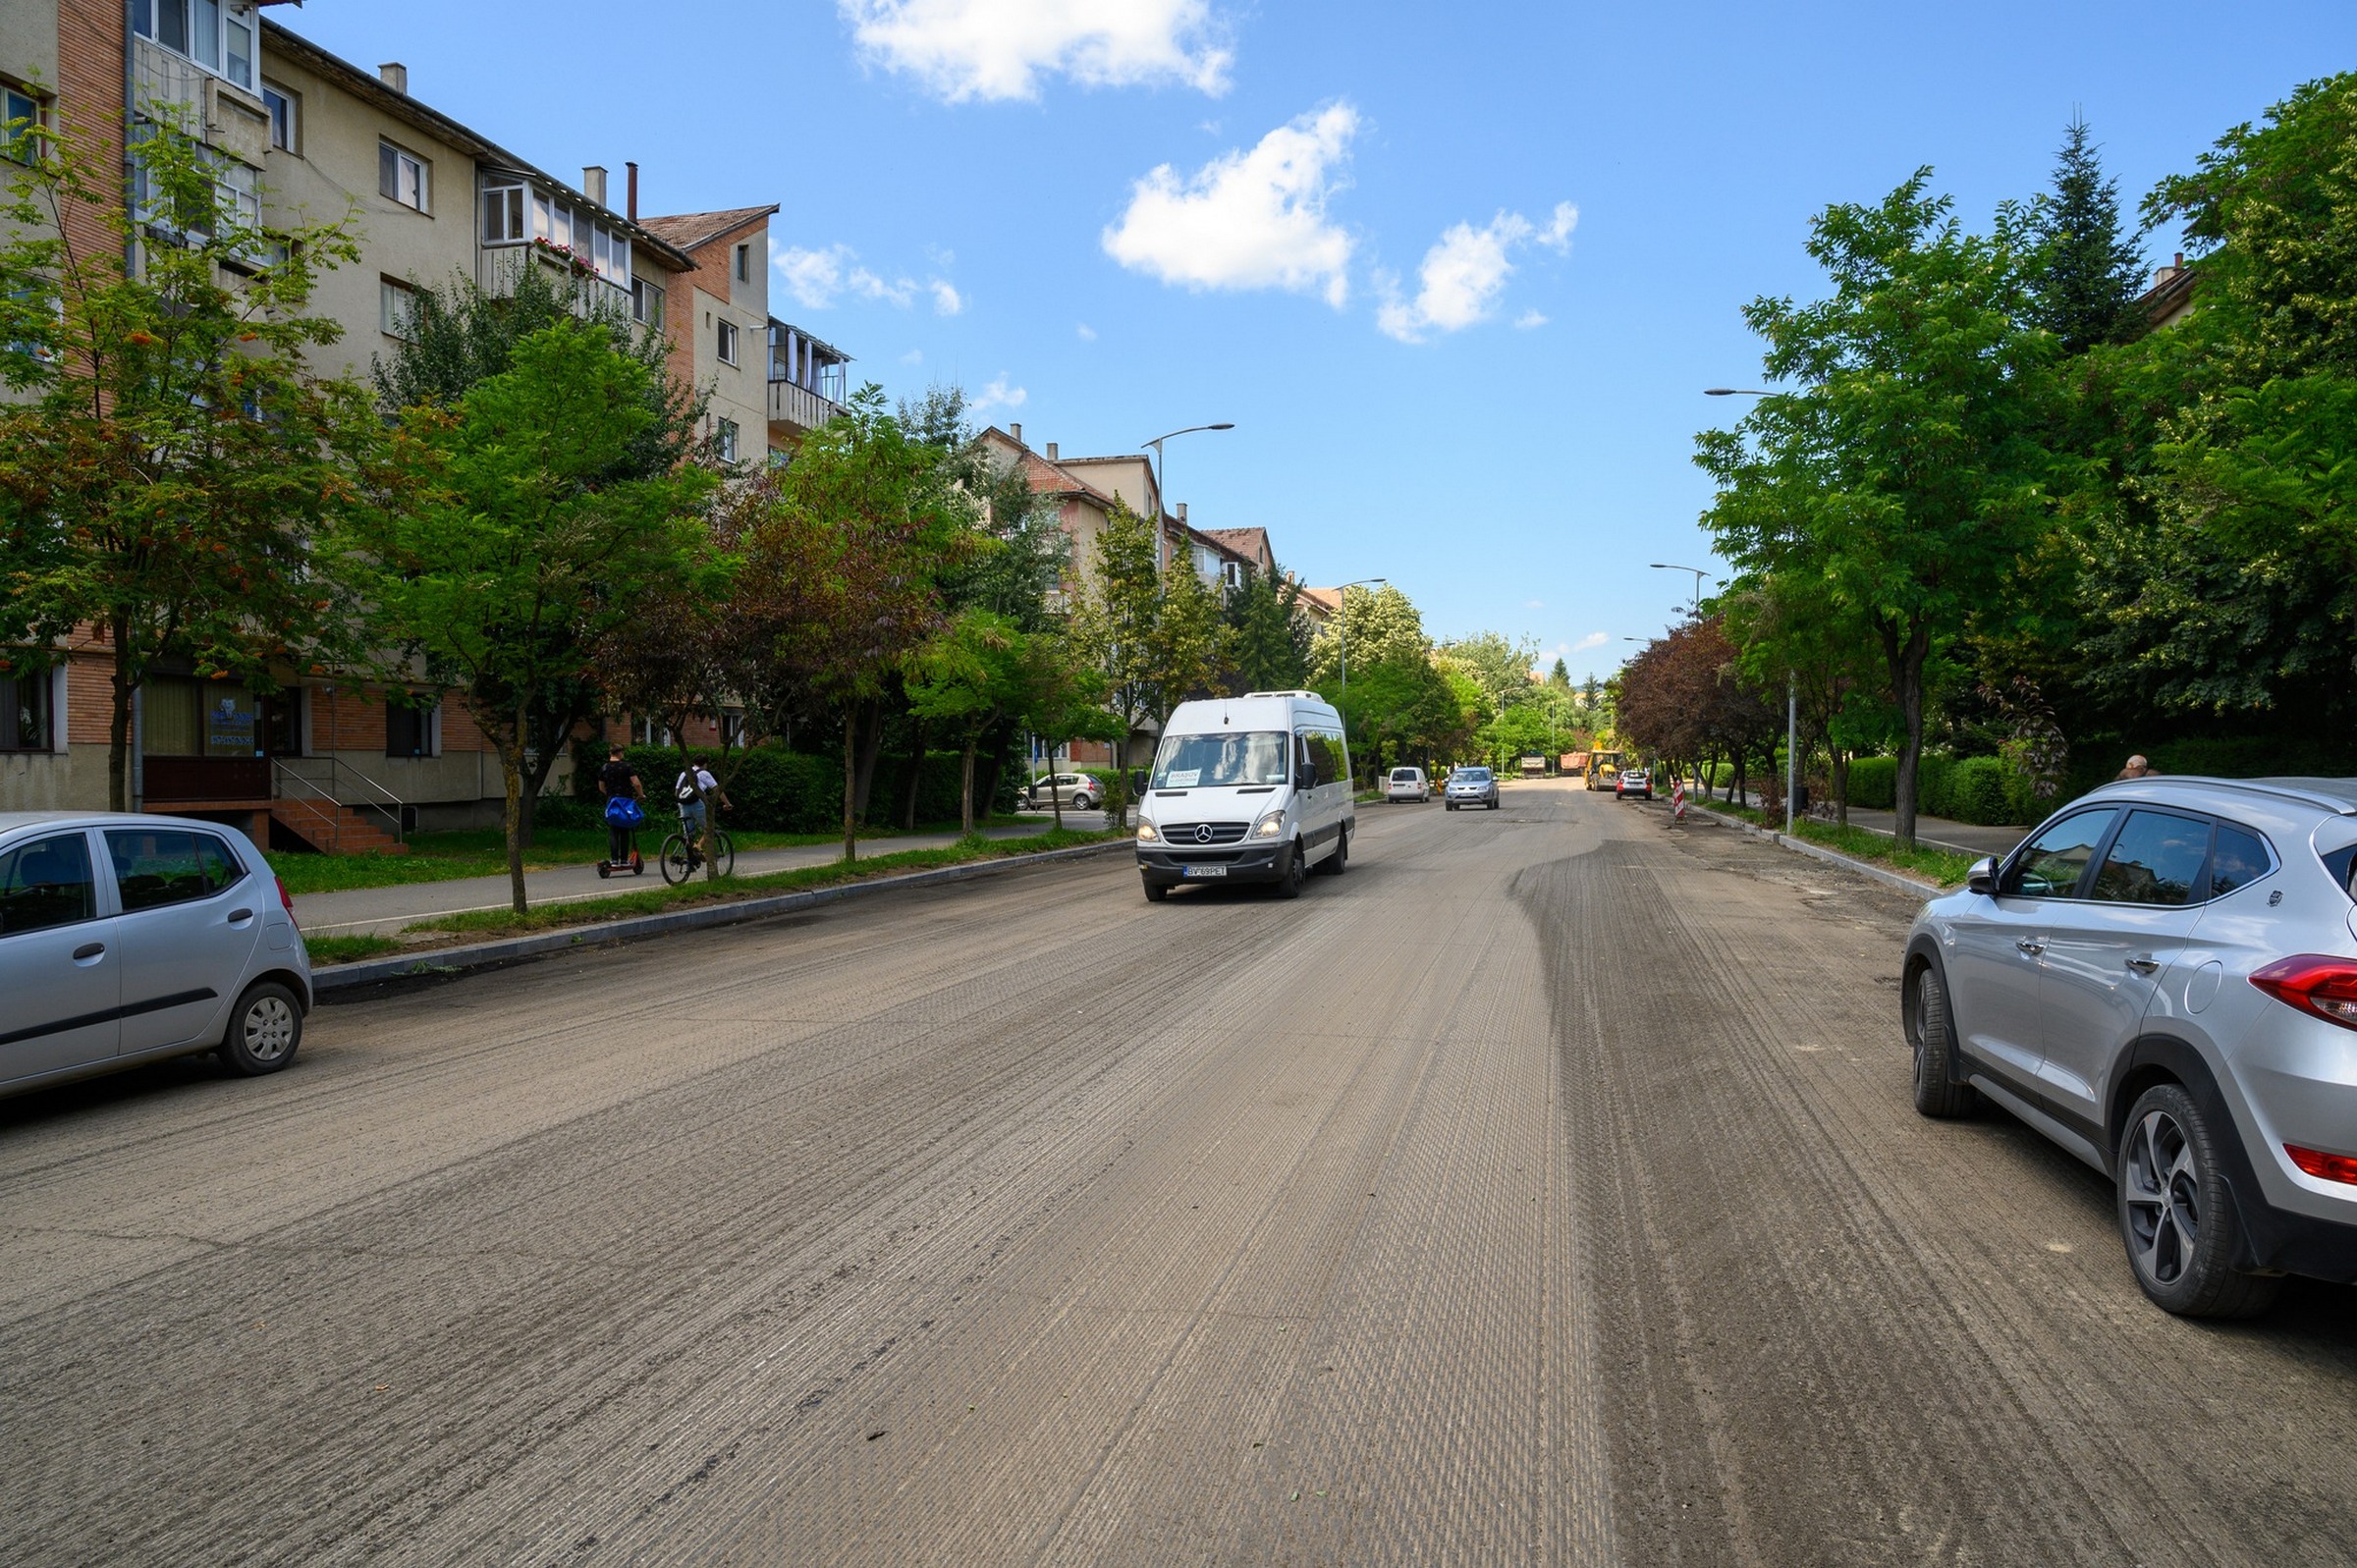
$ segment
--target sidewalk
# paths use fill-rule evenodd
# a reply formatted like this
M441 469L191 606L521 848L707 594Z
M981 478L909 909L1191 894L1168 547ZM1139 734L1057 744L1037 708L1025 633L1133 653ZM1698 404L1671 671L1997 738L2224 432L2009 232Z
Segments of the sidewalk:
M1918 813L1917 838L1920 844L1973 856L2003 855L2017 845L2028 832L2027 827L1994 827L1965 824ZM1869 809L1853 805L1847 813L1849 825L1886 835L1894 835L1896 818L1894 812Z
M408 925L445 915L510 907L510 879L500 875L301 895L295 898L295 917L301 930L313 936L397 935ZM599 879L594 864L560 866L526 872L526 895L534 907L607 896L648 885L663 886L644 833L640 850L648 859L644 875ZM735 869L739 877L835 863L842 859L839 842L789 848L739 852ZM862 859L907 850L946 847L958 841L955 833L900 836L860 841ZM1024 838L1053 829L1053 817L1042 812L1018 826L998 826L985 831L991 838ZM1090 830L1103 826L1103 814L1066 810L1068 828Z

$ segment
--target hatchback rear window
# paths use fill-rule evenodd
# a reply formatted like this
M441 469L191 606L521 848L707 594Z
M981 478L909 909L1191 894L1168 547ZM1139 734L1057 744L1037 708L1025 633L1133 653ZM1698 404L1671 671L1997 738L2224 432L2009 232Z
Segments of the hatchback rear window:
M221 841L208 834L166 830L109 830L106 834L107 848L115 870L124 913L208 897L240 881L246 873Z

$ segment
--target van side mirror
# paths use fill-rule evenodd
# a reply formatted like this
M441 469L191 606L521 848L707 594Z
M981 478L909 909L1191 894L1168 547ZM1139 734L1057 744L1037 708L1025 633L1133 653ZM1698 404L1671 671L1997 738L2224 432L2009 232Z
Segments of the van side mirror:
M1998 871L1999 863L1996 857L1984 856L1970 866L1966 879L1966 891L1977 894L1994 895L1998 891Z

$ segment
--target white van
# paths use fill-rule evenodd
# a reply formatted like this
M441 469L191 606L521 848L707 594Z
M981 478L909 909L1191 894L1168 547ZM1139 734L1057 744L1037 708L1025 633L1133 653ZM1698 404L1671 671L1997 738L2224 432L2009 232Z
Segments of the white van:
M1296 897L1311 867L1328 875L1343 872L1355 825L1350 767L1341 718L1335 709L1312 691L1279 691L1181 703L1167 722L1141 807L1136 848L1146 897L1158 901L1182 881L1273 882L1281 897Z

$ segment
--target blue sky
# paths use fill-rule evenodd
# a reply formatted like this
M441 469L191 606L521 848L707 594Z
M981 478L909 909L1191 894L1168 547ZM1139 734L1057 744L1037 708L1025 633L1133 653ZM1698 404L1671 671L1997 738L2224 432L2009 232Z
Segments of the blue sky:
M774 308L858 356L852 371L900 396L947 379L1070 456L1124 451L1177 426L1231 419L1238 428L1170 443L1168 485L1201 526L1268 526L1283 562L1316 583L1384 574L1414 597L1436 636L1495 629L1566 651L1575 674L1604 673L1672 618L1693 581L1647 563L1712 564L1695 519L1709 489L1689 460L1693 431L1736 411L1699 389L1752 383L1759 355L1738 315L1753 295L1818 292L1801 246L1810 215L1830 201L1875 199L1925 163L1975 226L2002 199L2042 188L2066 121L2084 111L2129 201L2302 81L2351 66L2357 7L2319 3L1612 5L1182 0L843 0L682 5L318 1L276 16L358 64L403 59L417 96L555 172L638 161L647 214L779 201Z

